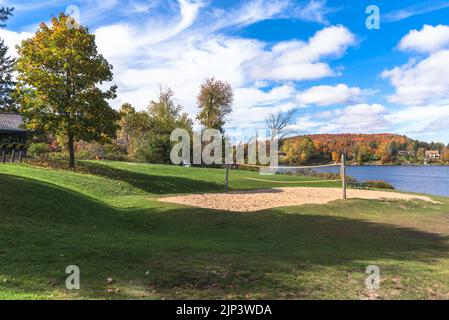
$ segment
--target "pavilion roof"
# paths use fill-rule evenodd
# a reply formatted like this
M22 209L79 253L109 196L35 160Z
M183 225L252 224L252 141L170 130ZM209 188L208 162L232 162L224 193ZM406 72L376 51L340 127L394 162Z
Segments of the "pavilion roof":
M14 113L0 113L0 132L9 133L15 133L26 132L27 130L20 127L23 123L23 119L21 115Z

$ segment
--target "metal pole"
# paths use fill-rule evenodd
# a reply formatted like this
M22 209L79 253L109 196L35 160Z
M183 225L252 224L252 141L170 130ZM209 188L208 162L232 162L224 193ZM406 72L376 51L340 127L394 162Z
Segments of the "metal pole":
M228 192L229 192L229 177L230 169L231 165L226 164L225 167L226 167L225 180L225 191Z
M341 160L341 172L342 186L343 198L344 200L347 199L347 195L346 176L346 156L347 155L343 154Z

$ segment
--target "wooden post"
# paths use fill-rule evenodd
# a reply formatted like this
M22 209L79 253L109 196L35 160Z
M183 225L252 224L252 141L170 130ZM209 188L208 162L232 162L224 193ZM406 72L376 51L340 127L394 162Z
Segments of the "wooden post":
M2 162L3 164L6 163L6 149L4 146L2 149Z
M22 146L20 149L19 156L19 160L21 164L23 161L24 148Z
M15 150L16 152L15 147L13 147L12 150L11 159L11 163L14 163L15 161Z
M347 199L347 195L346 176L346 155L343 154L341 160L341 172L342 186L342 190L343 196L342 196L344 200Z
M225 191L228 192L229 192L229 176L231 165L227 164L225 166L226 170L225 177Z

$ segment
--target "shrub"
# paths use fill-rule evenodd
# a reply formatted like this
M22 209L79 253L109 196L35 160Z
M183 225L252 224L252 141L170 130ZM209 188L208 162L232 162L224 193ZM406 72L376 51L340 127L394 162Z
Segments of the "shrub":
M368 188L384 189L388 189L393 190L395 189L392 185L384 181L368 181L365 183Z
M32 143L28 148L28 154L34 157L42 158L47 156L49 152L51 152L49 145L45 143Z
M156 134L149 132L151 133L146 133L137 138L133 140L133 148L134 152L130 156L131 159L143 162L165 164L170 164L170 152L172 147L172 143L169 135L162 135Z
M113 144L106 144L108 145L104 145L104 147L105 159L109 160L118 161L126 161L128 160L127 156L124 151L120 149L117 145Z
M76 153L76 157L81 160L87 160L104 159L105 155L104 146L98 143L94 142L95 143L78 142L77 144Z

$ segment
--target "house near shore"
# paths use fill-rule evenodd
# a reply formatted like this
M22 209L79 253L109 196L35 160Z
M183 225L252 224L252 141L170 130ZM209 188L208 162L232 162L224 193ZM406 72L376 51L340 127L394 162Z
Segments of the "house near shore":
M439 159L441 156L439 151L437 150L429 150L425 151L425 157L428 159Z

